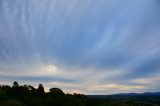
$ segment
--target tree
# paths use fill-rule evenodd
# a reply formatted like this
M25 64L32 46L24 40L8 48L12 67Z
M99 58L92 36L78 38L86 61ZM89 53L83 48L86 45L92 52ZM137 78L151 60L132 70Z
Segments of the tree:
M13 87L19 87L19 85L17 81L14 81L13 84L12 88Z
M14 97L17 97L21 95L20 92L20 90L19 85L17 81L15 81L14 80L13 85L11 89L9 94Z
M51 91L49 93L53 95L65 95L65 94L61 89L57 88L52 88L48 91Z
M39 84L38 89L37 88L38 93L43 94L44 92L44 88L42 84Z

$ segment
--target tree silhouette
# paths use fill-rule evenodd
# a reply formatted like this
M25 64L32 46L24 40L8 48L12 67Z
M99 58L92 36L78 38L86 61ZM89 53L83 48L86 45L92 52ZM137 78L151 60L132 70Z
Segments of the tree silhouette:
M49 93L53 95L65 95L65 94L61 89L57 88L52 88L48 91L51 91Z
M37 91L39 97L40 96L44 96L44 92L45 94L44 89L44 88L42 84L39 84Z
M13 87L19 87L19 85L17 81L14 81L13 84L12 88Z
M28 85L27 88L28 89L30 93L35 94L36 92L36 88L32 87L34 86Z

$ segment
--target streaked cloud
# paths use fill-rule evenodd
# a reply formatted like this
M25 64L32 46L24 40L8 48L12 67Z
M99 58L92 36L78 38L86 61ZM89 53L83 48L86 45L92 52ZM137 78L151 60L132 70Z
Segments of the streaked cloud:
M7 83L17 80L21 82L34 84L42 81L48 88L52 86L57 86L64 89L67 92L73 92L75 91L90 94L97 94L127 92L159 91L159 84L157 83L160 72L160 61L159 63L160 55L160 41L159 43L160 35L160 2L157 0L100 0L71 0L67 1L63 0L52 0L54 1L47 0L43 1L35 0L17 0L11 1L1 0L0 3L0 77L1 83Z

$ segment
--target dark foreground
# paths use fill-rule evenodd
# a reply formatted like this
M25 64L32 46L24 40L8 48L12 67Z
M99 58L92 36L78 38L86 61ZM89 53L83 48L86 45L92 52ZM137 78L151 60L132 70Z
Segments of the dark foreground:
M133 94L122 94L106 96L105 95L101 96L97 95L90 95L86 96L81 94L65 94L61 89L57 88L51 88L49 92L44 92L44 88L42 84L41 85L40 83L38 88L34 88L34 87L30 85L28 85L18 86L20 85L16 82L14 82L12 87L11 87L7 85L1 85L0 88L0 106L160 106L160 93L153 93Z

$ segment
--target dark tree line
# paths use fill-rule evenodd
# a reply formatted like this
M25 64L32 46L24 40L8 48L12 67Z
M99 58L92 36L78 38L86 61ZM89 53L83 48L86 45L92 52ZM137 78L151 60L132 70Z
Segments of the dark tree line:
M57 88L53 88L49 89L49 92L45 92L44 88L42 84L39 84L38 88L36 88L30 85L19 85L18 82L15 81L12 86L4 85L0 85L0 106L150 106L156 104L158 104L155 106L159 106L160 104L160 96L151 96L153 97L147 96L128 97L108 96L106 97L109 99L104 99L92 98L92 96L86 96L82 94L75 94L77 93L71 94L65 94L61 89ZM144 101L138 102L138 101L142 99Z
M85 102L86 97L85 95L79 94L65 94L61 89L57 88L53 88L49 89L49 92L45 92L42 84L39 84L38 88L36 88L30 85L24 85L22 86L18 84L19 83L15 81L12 86L4 85L0 85L0 106L86 106L86 100Z

